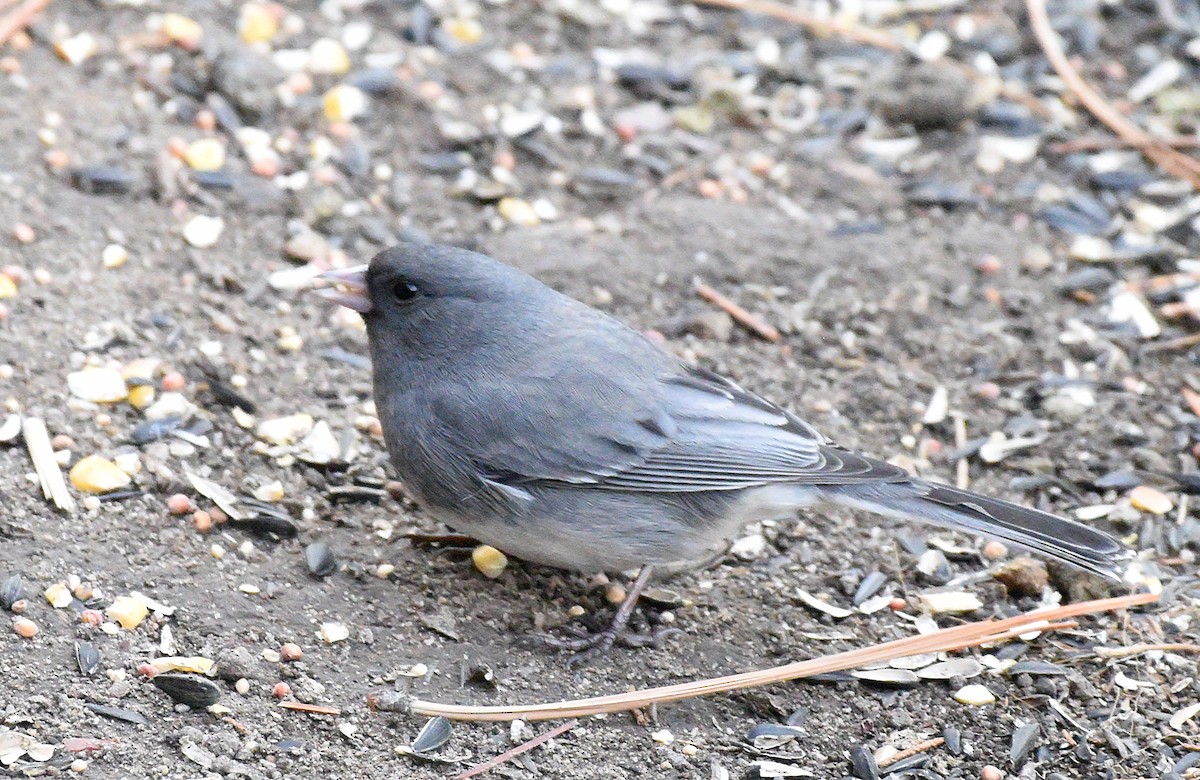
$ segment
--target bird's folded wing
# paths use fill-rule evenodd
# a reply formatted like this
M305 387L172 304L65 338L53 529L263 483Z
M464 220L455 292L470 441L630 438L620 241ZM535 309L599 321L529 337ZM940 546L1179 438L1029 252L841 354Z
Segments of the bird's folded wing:
M795 416L719 376L699 369L665 381L664 407L673 423L672 436L640 462L601 481L600 486L614 489L671 492L730 490L783 482L810 485L842 485L878 481L902 481L911 478L905 470L885 462L861 456L832 445L812 427Z
M594 373L587 384L557 384L552 390L553 406L530 404L530 387L536 387L536 378L526 377L522 391L504 384L475 383L471 399L452 388L445 389L434 408L443 431L466 454L485 480L510 485L558 481L624 491L693 492L732 490L783 482L812 485L842 485L876 481L902 481L911 477L904 469L837 448L797 417L717 375L698 368L664 378L653 386L622 386L616 381Z

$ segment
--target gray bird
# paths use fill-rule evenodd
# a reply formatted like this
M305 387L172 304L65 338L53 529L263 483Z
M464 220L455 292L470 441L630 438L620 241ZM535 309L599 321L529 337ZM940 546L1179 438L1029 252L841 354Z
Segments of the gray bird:
M1119 579L1126 551L1116 539L1090 527L1034 509L917 478L900 467L838 447L797 416L708 370L684 363L620 321L552 289L523 272L478 253L447 246L408 244L382 251L369 265L325 274L342 289L322 291L331 299L361 312L367 327L377 408L392 463L409 494L433 516L452 527L522 559L584 572L642 569L610 628L594 636L558 642L559 646L603 651L618 638L654 565L703 559L747 522L791 515L798 509L829 503L991 536L1111 579Z

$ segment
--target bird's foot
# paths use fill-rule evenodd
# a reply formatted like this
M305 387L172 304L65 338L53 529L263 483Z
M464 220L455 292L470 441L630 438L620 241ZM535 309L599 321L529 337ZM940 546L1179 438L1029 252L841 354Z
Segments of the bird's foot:
M546 634L532 634L527 638L543 646L573 652L566 662L569 667L576 668L587 664L606 653L614 646L631 648L662 647L664 641L671 636L682 633L679 628L661 627L650 632L635 632L622 625L614 623L602 631L590 633L580 626L572 627L575 637L558 637Z

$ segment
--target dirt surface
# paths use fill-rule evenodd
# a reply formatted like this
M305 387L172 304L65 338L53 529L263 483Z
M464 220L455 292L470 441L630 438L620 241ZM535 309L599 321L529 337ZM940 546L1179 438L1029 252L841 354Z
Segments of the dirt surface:
M405 532L444 533L415 507L393 500L332 502L330 487L389 477L381 441L355 426L370 410L369 369L325 356L332 347L365 355L365 338L312 295L266 287L265 276L288 265L280 246L310 214L303 197L206 190L155 197L154 158L172 135L200 135L167 113L112 46L145 28L148 8L53 4L20 58L23 88L1 81L0 264L45 273L21 284L0 325L1 400L73 440L73 457L139 452L138 494L67 515L43 500L21 439L0 445L0 578L20 574L37 637L0 629L0 723L54 745L71 736L112 741L90 755L84 776L99 778L289 777L448 778L553 725L457 724L447 745L427 761L402 754L424 719L368 709L367 695L397 688L426 699L487 704L573 698L759 668L911 634L912 622L887 610L834 621L800 602L800 589L846 605L865 573L883 572L886 592L909 599L929 586L895 535L951 537L837 510L748 531L766 544L658 585L675 593L667 619L682 631L660 649L618 650L575 673L559 653L522 642L526 632L576 622L567 610L581 604L593 626L612 610L590 576L513 563L496 581L477 573L465 552L412 546ZM365 203L392 239L411 226L437 239L469 244L665 338L668 347L786 405L843 445L908 461L932 478L953 481L955 468L921 442L953 446L952 424L920 425L926 402L939 385L977 437L1030 413L1046 423L1043 443L997 465L971 461L972 488L1061 511L1119 498L1085 485L1102 474L1130 467L1180 469L1178 387L1195 366L1181 353L1111 355L1062 342L1072 320L1094 320L1096 307L1060 295L1065 239L1028 216L1016 192L1029 170L982 175L965 132L933 131L924 141L940 153L933 172L977 192L984 185L1012 197L950 210L905 204L902 176L848 176L843 154L818 162L775 144L791 175L786 193L804 220L757 195L742 204L664 186L602 201L559 192L560 220L493 231L494 207L446 195L446 178L417 166L416 156L442 149L426 108L400 100L358 122L370 159L411 176L403 209L386 200L387 183L337 180L344 202ZM1116 663L1097 660L1087 648L1143 641L1196 641L1179 612L1187 587L1176 589L1172 625L1142 614L1083 621L1087 630L1037 639L1020 658L1064 664L1066 674L1044 677L999 674L892 690L852 681L806 682L660 707L648 720L619 714L591 720L491 776L564 778L743 777L767 757L830 779L846 776L853 747L907 746L952 727L962 732L964 751L930 750L925 777L976 778L987 764L1024 777L1157 778L1179 760L1196 726L1168 729L1164 720L1196 699L1194 656L1151 654ZM183 394L213 426L200 447L169 438L138 447L128 442L143 415L125 403L99 409L68 397L66 376L88 362L123 365L139 357L156 357L188 379ZM350 463L322 469L267 451L204 386L203 365L215 366L223 381L240 374L258 421L305 412L358 444ZM299 538L283 539L222 526L205 535L165 509L167 497L180 491L210 509L184 478L189 471L245 495L278 479ZM222 680L224 715L182 710L138 673L139 664L162 655L215 657L251 683L244 696ZM175 610L111 635L79 621L82 603L54 610L40 594L72 574L99 591L96 607L136 590ZM486 34L561 51L619 42L545 22L531 5L486 9ZM43 161L47 113L74 164L133 163L139 182L123 195L86 193ZM782 344L768 344L718 318L692 293L694 278L706 280L785 330ZM1092 381L1096 404L1067 420L1039 408L1039 376L1063 374L1068 361ZM966 553L948 564L986 604L970 617L1012 614L1041 600L1007 594L978 555ZM354 261L366 261L381 244L352 209L322 223L322 231ZM109 47L78 68L59 61L47 43L59 29L94 31ZM780 723L801 710L801 737L776 749L755 751L746 736L755 724ZM222 216L226 226L215 247L187 247L179 231L193 212ZM339 565L324 579L310 575L302 549L317 538L327 541ZM281 680L293 699L338 708L337 717L284 711L270 692ZM485 91L493 71L466 58L454 76L460 88ZM1028 721L1040 726L1037 748L1011 763L1012 734ZM967 707L951 697L964 682L983 682L997 703ZM755 129L730 127L713 142L742 153L756 144ZM61 750L47 763L20 761L6 770L19 776L67 766L75 756ZM96 674L79 674L75 642L90 641L102 654ZM186 10L212 30L231 28L221 9L202 4ZM98 716L86 704L118 706L145 716L144 726ZM119 268L103 268L100 252L110 242L126 246L131 258ZM262 657L287 641L303 647L303 660L280 663ZM1073 490L1044 484L1025 492L1013 477L1051 474ZM348 626L348 640L327 644L316 633L328 621ZM462 668L489 665L496 687L462 680ZM291 326L304 342L298 352L279 348L279 331ZM1054 570L1053 589L1070 597L1079 577ZM594 144L580 155L619 161L612 144ZM1120 534L1137 534L1139 521L1095 521ZM20 222L37 229L30 245L6 235ZM1036 177L1067 186L1070 173L1041 168ZM313 32L331 24L312 8L303 10ZM391 17L377 9L366 15L383 30ZM869 231L830 229L851 222L871 222ZM1000 260L993 274L978 269L989 255ZM300 123L299 144L315 132Z

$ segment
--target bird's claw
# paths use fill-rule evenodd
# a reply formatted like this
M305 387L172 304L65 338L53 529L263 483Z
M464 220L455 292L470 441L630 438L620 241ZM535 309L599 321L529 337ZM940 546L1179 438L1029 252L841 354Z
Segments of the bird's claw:
M608 652L614 645L629 648L661 647L666 639L682 632L679 628L663 627L647 633L636 632L610 627L602 631L590 634L577 625L569 628L577 636L569 638L558 637L540 633L527 635L528 640L544 646L556 649L569 651L573 654L567 660L568 667L577 668L585 665Z

